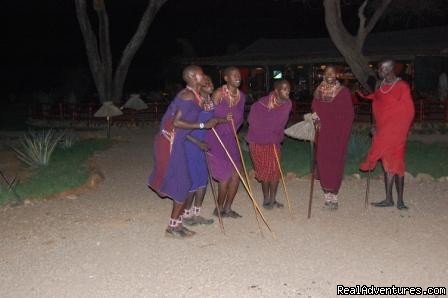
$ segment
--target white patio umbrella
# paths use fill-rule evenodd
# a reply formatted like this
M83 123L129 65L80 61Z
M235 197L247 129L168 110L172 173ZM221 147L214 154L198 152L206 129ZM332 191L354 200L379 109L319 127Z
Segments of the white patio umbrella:
M115 116L122 115L123 113L119 108L114 105L112 101L107 101L102 104L102 106L95 112L94 117L106 117L107 121L107 137L110 138L110 118Z
M121 108L121 109L126 108L136 110L143 110L148 108L147 104L142 100L139 94L131 94L129 99L126 102Z

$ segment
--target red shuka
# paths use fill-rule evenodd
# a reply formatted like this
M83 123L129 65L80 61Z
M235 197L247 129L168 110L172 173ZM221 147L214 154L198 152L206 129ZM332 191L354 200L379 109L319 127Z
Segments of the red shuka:
M361 164L360 169L364 171L375 168L377 161L381 160L384 168L386 172L404 176L405 166L404 158L407 136L413 120L415 111L412 97L409 85L405 81L401 80L392 85L387 85L371 94L365 98L373 100L373 113L376 124L376 129L371 146L365 161Z

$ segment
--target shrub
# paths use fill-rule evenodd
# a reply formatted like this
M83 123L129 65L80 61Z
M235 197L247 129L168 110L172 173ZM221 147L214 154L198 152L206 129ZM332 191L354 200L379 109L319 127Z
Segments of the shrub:
M30 131L21 138L18 146L12 146L12 149L15 151L18 158L31 167L34 168L42 166L45 166L49 163L52 153L64 134L64 132L58 132L54 130L50 129L51 130L34 131Z
M61 148L66 149L73 147L73 146L78 140L79 139L77 134L76 134L74 130L65 130L62 135L61 139L60 140L60 146Z

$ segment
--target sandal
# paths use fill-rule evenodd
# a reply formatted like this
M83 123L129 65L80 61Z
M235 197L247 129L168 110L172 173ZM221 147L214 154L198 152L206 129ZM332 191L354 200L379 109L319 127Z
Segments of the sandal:
M182 218L183 224L190 226L193 226L197 224L196 220L195 222L195 217L193 216L191 217L189 217L185 218L184 216L183 220Z
M280 203L277 201L273 201L271 205L273 206L271 207L284 208L284 204Z
M214 220L212 219L207 219L199 215L197 215L193 217L194 221L194 224L207 225L213 224L214 222Z
M190 236L181 228L177 227L168 227L165 231L165 236L170 237L177 239L183 239Z
M263 208L268 209L273 209L273 207L274 207L272 202L268 201L269 202L263 202Z
M233 210L230 209L230 210L224 212L223 215L227 216L225 217L237 218L241 218L242 216Z

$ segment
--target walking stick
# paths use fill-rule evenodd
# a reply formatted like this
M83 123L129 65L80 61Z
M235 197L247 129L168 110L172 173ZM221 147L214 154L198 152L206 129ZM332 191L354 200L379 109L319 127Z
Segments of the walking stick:
M243 167L244 172L249 190L253 197L253 194L247 171L244 160L241 148L239 141L238 135L237 134L235 125L233 120L232 118L231 123L234 135L239 151L240 157ZM257 212L255 207L254 206L254 211L257 222L261 235L264 237L261 227L261 224L259 220Z
M215 191L213 184L213 180L211 176L211 172L210 167L207 156L206 157L206 152L204 152L204 156L207 166L208 172L208 176L211 189L218 215L219 222L220 224L220 228L224 235L225 235L225 231L222 219L221 213L217 199Z
M274 143L273 145L274 153L281 176L282 183L286 198L288 206L289 212L292 219L293 217L293 215L291 205L288 194L284 177L284 175L282 170L281 165L277 152L275 145Z
M368 207L369 197L370 184L371 176L371 172L370 165L369 165L367 181L365 197L365 208L367 208Z
M265 224L274 237L275 239L275 234L270 227L268 223L260 209L257 203L249 190L249 188L242 176L231 156L221 139L214 128L212 128L213 133L214 133L225 152L232 164L244 186L249 195L249 196L253 203L254 208L257 210Z
M310 219L311 215L312 200L313 196L314 188L315 172L316 166L316 156L318 144L319 128L318 126L314 125L315 129L314 143L313 150L312 164L311 171L310 192L308 210L308 214L307 218Z

